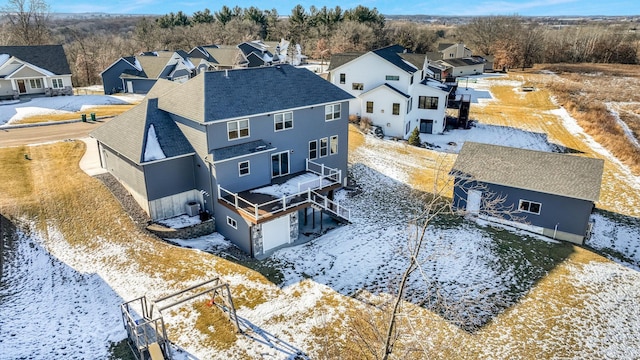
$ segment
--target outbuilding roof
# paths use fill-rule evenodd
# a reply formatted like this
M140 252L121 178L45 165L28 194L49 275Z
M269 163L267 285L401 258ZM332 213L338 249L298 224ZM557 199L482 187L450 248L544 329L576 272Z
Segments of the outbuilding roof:
M604 165L604 160L574 155L538 151L509 147L471 142L466 141L463 145L451 172L452 175L482 182L489 183L591 201L598 201Z

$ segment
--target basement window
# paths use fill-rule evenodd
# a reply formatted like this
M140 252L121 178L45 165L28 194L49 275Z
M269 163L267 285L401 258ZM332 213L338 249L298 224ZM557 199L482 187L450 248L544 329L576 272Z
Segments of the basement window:
M227 217L227 224L232 227L232 228L237 229L237 221L234 219L228 216Z
M541 203L525 200L520 200L518 209L522 212L525 212L539 215L541 210Z

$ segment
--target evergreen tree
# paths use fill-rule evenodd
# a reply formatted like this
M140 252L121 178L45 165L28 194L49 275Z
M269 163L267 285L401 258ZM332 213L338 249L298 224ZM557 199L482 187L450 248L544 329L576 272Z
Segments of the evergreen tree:
M418 127L415 127L408 139L408 143L411 145L416 146L421 146L421 141L420 139Z

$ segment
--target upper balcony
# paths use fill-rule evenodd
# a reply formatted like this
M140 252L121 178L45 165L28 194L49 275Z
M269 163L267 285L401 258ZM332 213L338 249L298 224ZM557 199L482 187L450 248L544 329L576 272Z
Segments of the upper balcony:
M349 221L350 217L350 210L329 199L320 193L340 187L342 183L342 174L340 170L330 168L306 159L306 171L281 178L276 178L271 185L238 193L231 192L218 185L218 201L224 205L236 211L244 218L254 223L261 223L306 207L313 206L326 211L333 215Z

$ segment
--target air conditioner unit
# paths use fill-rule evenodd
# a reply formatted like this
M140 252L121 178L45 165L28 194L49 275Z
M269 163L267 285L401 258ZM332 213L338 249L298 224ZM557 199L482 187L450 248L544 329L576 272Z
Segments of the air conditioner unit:
M199 215L200 209L200 204L197 202L188 202L186 205L186 212L188 216L195 216Z

